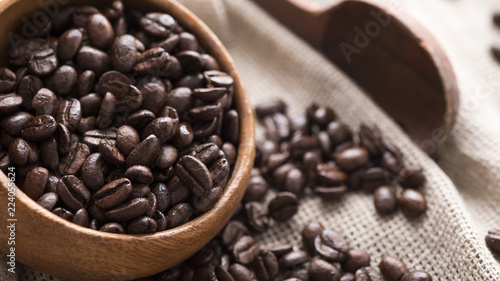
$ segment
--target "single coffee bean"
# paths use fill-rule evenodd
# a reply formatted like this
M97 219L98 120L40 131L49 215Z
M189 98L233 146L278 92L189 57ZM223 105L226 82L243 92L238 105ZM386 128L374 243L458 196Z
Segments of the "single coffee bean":
M74 11L72 15L72 20L74 25L78 27L86 27L87 25L87 20L90 15L97 13L99 13L99 11L96 7L90 6L80 6L82 7L77 7Z
M370 264L370 255L366 251L358 249L352 249L348 251L348 252L345 260L341 262L341 266L343 271L355 273L356 271L362 267L369 266Z
M70 210L75 211L82 208L86 208L90 202L91 196L90 192L80 179L75 176L71 175L67 175L62 177L57 185L57 192L62 201Z
M192 128L190 124L188 123L180 122L179 125L177 132L172 140L172 144L178 149L181 150L186 148L190 145L191 145L194 139L194 133Z
M233 249L235 244L241 237L250 235L250 231L244 224L239 221L235 220L231 220L225 227L222 232L221 241L224 247L225 246L230 252Z
M359 136L360 141L360 145L368 150L371 155L380 155L384 150L384 146L381 133L377 126L370 124L362 123L360 127Z
M306 114L309 121L309 122L317 125L322 129L323 129L336 118L332 108L324 106L319 106L316 104L311 104L306 110Z
M233 247L232 251L235 261L244 264L251 264L253 260L258 254L260 250L259 246L251 236L243 236L237 240Z
M158 83L148 83L139 89L143 95L143 101L141 107L143 109L149 110L155 114L158 114L161 108L165 103L167 99L167 94L164 86Z
M112 130L92 130L85 132L83 136L83 142L86 144L94 151L98 150L98 147L102 139L107 139L116 140L117 135L116 131Z
M96 48L89 46L82 46L79 50L76 56L76 62L78 66L83 70L90 70L94 72L96 76L100 76L111 68L110 61L108 54Z
M98 230L111 233L123 234L125 233L125 229L120 223L112 222L104 225Z
M397 208L398 204L398 200L396 196L395 191L389 186L380 186L375 190L374 195L374 199L376 211L381 215L386 215L394 212Z
M394 256L389 255L385 255L382 259L379 264L379 268L384 278L388 281L399 281L404 274L409 272L405 264L398 258Z
M140 26L145 32L151 36L159 38L164 38L168 37L177 24L175 20L170 15L163 13L158 13L149 13L142 17L140 21Z
M11 135L14 136L19 136L21 135L24 124L33 118L33 114L26 112L22 111L20 112L14 113L5 117L0 121L0 125L2 129L4 129L6 133Z
M290 136L290 123L288 117L281 113L277 113L272 115L267 116L264 120L264 124L266 128L267 138L276 141L280 141L285 139Z
M384 168L393 174L396 175L398 174L403 164L402 154L398 148L393 146L386 146L386 151L382 154L381 165Z
M352 141L353 136L352 132L346 124L342 122L338 121L334 121L329 123L326 130L329 136L331 143L333 146L337 146L343 143L348 141Z
M313 258L309 264L308 271L309 280L314 281L339 281L341 275L339 270L335 266L330 263L318 258Z
M136 165L129 167L125 172L124 176L129 179L133 182L138 183L142 183L149 184L153 183L153 175L151 171L148 167L141 165Z
M274 254L270 251L266 251L262 250L258 255L254 257L254 259L252 263L252 267L256 276L258 280L265 280L269 281L275 279L279 274L279 264L278 260Z
M169 207L170 203L171 196L169 190L168 190L166 185L162 183L155 183L151 188L151 192L156 195L157 203L157 209L161 212L165 212L165 210Z
M299 136L294 136L294 137L291 142L291 154L292 158L297 159L297 160L302 159L307 152L312 152L316 151L320 152L319 143L317 137L313 136L301 135L297 135Z
M328 201L333 201L341 199L348 191L348 189L345 185L341 185L341 186L334 187L316 186L313 190L315 194L319 195L321 199Z
M107 139L102 139L99 145L99 152L104 160L110 164L119 166L125 164L125 159L116 146L114 141Z
M399 198L398 204L404 215L411 219L414 219L424 213L427 208L426 201L424 197L419 191L412 189L405 189Z
M153 218L156 222L157 226L157 230L158 232L161 231L166 230L167 226L167 221L166 217L164 213L158 210L156 210L153 216Z
M228 271L229 267L227 268L226 268L220 264L216 266L214 271L218 281L235 281L235 280Z
M304 227L301 234L302 234L302 243L305 250L312 256L315 252L315 238L319 235L320 235L324 228L322 224L318 222L311 222L304 226Z
M103 101L100 108L98 117L96 121L97 122L96 124L98 128L103 129L104 129L110 126L112 122L116 112L116 100L115 96L111 93L107 92L104 97Z
M111 221L125 222L143 215L147 211L149 206L147 198L135 198L116 207L112 209L105 212L105 217Z
M383 281L383 280L382 276L371 267L369 266L365 266L367 267L363 267L357 270L355 274L356 278L356 281Z
M0 94L0 114L5 115L13 113L21 107L23 103L23 98L13 93L8 93L10 94Z
M76 224L84 227L88 227L89 223L89 215L86 209L80 209L75 212L72 222Z
M105 175L109 169L108 165L103 158L100 153L94 153L87 157L82 165L81 170L81 176L82 180L87 187L94 190L98 189L104 186L105 182Z
M98 13L95 13L87 17L87 31L90 42L95 46L100 49L106 50L110 47L113 42L115 35L113 27L108 19L102 14Z
M156 166L161 169L167 169L173 166L175 163L177 159L178 153L177 149L173 146L167 144L162 146L158 155L155 161L155 166Z
M179 87L181 88L176 88L171 91L167 93L167 100L165 104L167 104L175 109L176 109L177 113L181 116L189 110L192 106L194 101L192 97L192 92L189 88L185 87Z
M349 249L349 242L339 233L335 231L331 230L325 229L314 239L314 248L317 253L324 259L331 262L340 262L344 261L347 256Z
M58 199L59 199L57 193L52 192L48 192L41 195L37 201L38 205L39 204L44 208L50 211L52 211L57 203Z
M125 125L118 128L117 132L116 141L116 145L120 151L122 153L126 156L128 156L133 149L139 144L140 140L139 135L135 129L130 126Z
M40 49L32 53L29 59L28 66L28 71L32 74L38 76L44 77L49 75L53 73L56 69L58 65L58 60L56 56L54 51L50 47L45 49Z
M266 195L269 188L268 184L260 174L255 168L251 171L257 171L259 174L255 176L251 176L248 182L246 190L243 198L243 202L255 201L259 201L263 200Z
M115 39L111 48L111 62L114 69L121 72L125 73L130 72L138 59L141 51L142 53L145 49L144 45L138 40L129 34L125 34L115 38Z
M402 187L407 188L418 188L422 186L425 182L425 175L423 174L423 170L421 166L417 165L411 165L403 168L399 173L398 177L398 181Z
M188 188L181 182L177 176L173 176L167 183L167 188L171 196L170 206L171 205L172 206L185 201L189 199L192 195L192 194L189 188Z
M46 168L42 167L36 167L31 170L27 175L23 186L23 190L32 200L37 201L41 197L45 190L49 174L49 172Z
M202 101L208 102L212 102L223 97L226 93L227 92L226 88L220 87L216 88L202 88L194 89L192 93L193 97Z
M129 197L130 200L135 198L146 197L147 197L151 190L148 185L139 183L135 183L137 184L133 184L133 187L131 195Z
M269 225L268 211L266 207L262 204L258 202L253 201L251 202L247 202L244 206L247 222L251 229L257 232L262 233L268 229Z
M10 92L13 90L17 80L15 73L10 70L10 69L3 67L1 68L0 69L0 93L5 93Z
M276 113L285 113L286 111L286 104L281 100L271 100L259 104L255 107L255 111L258 118L262 119L268 115L270 115Z
M286 254L282 257L280 259L280 266L285 269L288 269L297 267L302 265L305 263L309 260L309 256L306 252L302 251L293 251L291 252Z
M76 70L72 66L64 65L57 68L52 78L52 85L51 89L59 96L67 96L73 93L77 83L78 76Z
M390 180L388 172L384 169L379 167L374 167L368 169L364 171L364 173L362 177L362 184L361 184L363 191L370 193L374 192L379 186L387 185L390 184Z
M486 244L490 250L494 253L499 254L500 252L500 230L498 229L490 229L485 237Z
M121 204L127 200L132 192L132 185L129 179L125 178L121 178L111 182L105 185L101 188L94 194L95 204L98 207L104 210L108 210Z
M135 165L151 166L153 163L161 148L161 144L158 138L154 135L150 135L142 141L137 145L135 147L129 154L126 159L126 163L128 167Z
M269 202L268 208L269 216L274 219L278 221L285 221L291 218L297 212L298 208L298 199L296 195L290 192L280 192Z
M132 85L128 85L124 90L121 96L117 95L116 111L119 113L124 113L129 114L127 113L133 112L140 108L142 104L143 100L143 96L141 92L136 87Z
M347 180L347 176L344 172L340 171L337 167L326 163L321 163L316 166L316 168L317 178L320 184L328 186L337 186L343 183Z
M32 107L35 111L35 115L50 115L54 116L57 112L59 103L56 95L50 90L46 88L41 88L32 99Z
M72 98L73 99L65 100L60 104L57 113L57 122L62 124L66 126L68 130L72 132L76 130L81 119L82 114L80 102L76 99Z
M150 135L156 135L162 144L170 140L174 137L176 133L179 128L179 119L176 115L172 118L173 117L160 117L153 120L142 130L141 134L141 138L143 139Z
M192 203L194 208L201 212L203 212L207 211L213 207L219 200L222 195L223 191L223 190L220 186L216 186L206 191L204 194L195 196Z
M54 134L57 128L57 123L55 119L50 115L39 115L34 117L28 121L24 123L21 133L24 138L28 140L35 141L41 141L48 138Z
M407 273L404 274L400 280L403 281L431 281L433 280L431 275L428 273L424 271L420 270L414 270L414 271Z
M140 74L145 75L151 75L163 77L168 76L170 64L171 60L169 55L163 48L156 47L147 50L138 56L136 65L134 67L134 71Z
M83 96L79 99L80 105L81 103L82 116L87 116L94 117L98 115L99 111L102 101L102 97L99 95L95 93L91 93Z
M192 156L186 155L179 159L175 167L176 174L179 178L193 193L197 195L201 195L211 188L213 184L212 179L210 172L207 168L204 163Z
M30 75L28 75L21 78L21 79L18 83L17 89L17 93L22 99L22 105L24 109L29 110L33 110L32 103L32 99L35 95L43 86L42 80L38 77Z
M256 279L255 275L246 267L245 266L238 263L233 263L230 267L228 271L235 281L255 281Z
M126 232L130 234L142 234L153 233L157 231L157 225L156 221L152 218L147 216L143 216L130 221L127 225Z
M78 29L69 29L60 36L58 40L57 57L61 62L65 62L71 60L75 56L79 49L83 40L83 36L82 32Z
M26 140L22 138L18 138L11 142L8 151L9 159L13 164L18 165L24 165L30 163L36 163L39 159L39 154L35 143Z
M73 213L68 210L65 209L61 207L59 207L52 210L52 213L66 220L71 221L72 221L74 217Z
M169 229L174 228L183 224L187 222L192 219L194 215L194 211L192 207L189 203L180 203L172 207L166 215L167 219L167 229Z
M78 175L84 162L89 155L90 154L90 150L88 146L82 143L77 143L67 155L61 159L59 166L59 172L64 175Z
M339 153L335 158L335 162L342 170L347 171L352 171L359 168L363 167L367 164L369 160L368 156L368 152L366 149L359 147L352 147L354 148L349 148Z

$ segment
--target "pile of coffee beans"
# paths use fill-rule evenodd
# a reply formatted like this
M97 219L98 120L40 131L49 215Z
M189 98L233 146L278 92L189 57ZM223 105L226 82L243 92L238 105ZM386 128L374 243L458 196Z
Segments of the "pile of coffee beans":
M492 44L491 49L491 51L494 57L499 61L500 61L500 41L497 40L496 42ZM492 18L495 25L500 28L500 8L497 8L494 12Z
M205 52L195 36L182 28L174 18L168 14L157 12L143 14L136 11L125 12L122 1L118 0L100 8L91 6L65 7L55 16L38 28L36 33L17 40L8 55L10 68L0 68L0 167L5 173L9 167L15 167L17 184L28 196L53 213L82 226L114 233L150 233L176 227L210 209L222 195L236 157L239 134L239 115L233 102L233 78L219 69L217 61Z
M154 276L140 280L175 281L179 280L188 281L194 280L205 281L268 281L275 280L300 281L432 281L431 275L425 271L419 270L409 271L404 262L395 256L385 255L378 265L380 273L372 267L370 255L363 249L351 249L348 240L341 234L333 230L325 229L321 223L312 222L304 226L302 233L302 249L297 249L289 244L282 244L267 248L261 248L252 236L252 228L250 222L245 223L241 220L231 220L219 236L184 263Z
M341 199L349 190L360 190L374 194L375 209L381 216L395 212L398 208L409 218L418 218L427 208L425 197L417 190L426 182L422 167L418 165L404 165L402 152L395 146L385 142L379 129L373 124L361 124L357 137L346 124L338 120L333 110L329 107L312 104L307 107L305 115L290 117L286 115L286 104L280 100L274 100L258 105L254 111L265 127L266 139L257 143L256 169L253 171L243 202L263 200L270 186L281 192L272 200L268 207L271 217L277 220L282 220L292 215L292 210L297 210L297 199L308 189L328 201ZM403 186L403 191L397 196L395 185Z

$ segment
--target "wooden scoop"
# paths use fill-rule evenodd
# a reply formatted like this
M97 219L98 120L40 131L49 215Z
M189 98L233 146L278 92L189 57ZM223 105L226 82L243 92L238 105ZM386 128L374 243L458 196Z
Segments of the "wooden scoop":
M433 153L450 130L454 122L459 103L459 93L456 79L450 63L443 50L435 40L423 27L410 17L400 11L396 12L377 3L359 0L346 0L321 8L312 0L254 0L284 24L316 48L351 77L404 129L417 145L429 153Z

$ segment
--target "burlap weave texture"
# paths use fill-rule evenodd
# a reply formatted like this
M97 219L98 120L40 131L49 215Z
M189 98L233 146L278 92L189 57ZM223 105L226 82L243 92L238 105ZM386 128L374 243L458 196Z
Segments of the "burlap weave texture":
M382 218L375 213L372 196L361 193L349 193L341 202L324 204L317 196L310 195L301 202L299 213L286 223L273 223L270 230L257 238L264 246L287 242L300 245L300 231L304 224L312 220L319 220L326 226L342 233L351 241L351 247L365 249L372 255L372 265L376 266L385 253L397 255L412 269L423 269L430 272L436 280L500 280L500 266L485 246L483 238L488 228L500 225L498 205L500 201L500 130L500 92L499 83L500 67L492 59L488 51L489 43L500 34L491 24L491 10L496 2L491 0L462 0L458 1L438 0L388 0L393 9L403 11L413 16L430 30L446 51L455 69L460 86L462 103L456 126L448 140L437 148L437 164L415 146L407 136L345 75L305 43L291 33L249 0L183 0L182 2L210 26L221 39L235 60L253 104L274 97L283 98L289 105L290 114L302 114L306 105L313 101L333 107L343 121L357 129L360 122L377 122L387 142L398 145L405 153L407 163L419 163L424 167L428 181L423 189L429 208L425 216L416 221L409 221L399 212L391 216ZM26 268L19 275L19 280L49 280L47 276ZM329 0L321 0L321 5L328 5Z

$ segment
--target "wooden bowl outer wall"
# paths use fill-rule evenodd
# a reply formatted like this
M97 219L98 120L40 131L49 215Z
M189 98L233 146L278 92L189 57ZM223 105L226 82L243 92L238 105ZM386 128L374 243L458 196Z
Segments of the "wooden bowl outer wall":
M143 11L161 11L170 13L184 28L197 36L201 44L219 63L222 69L234 78L235 101L240 119L240 140L237 159L232 175L221 199L212 209L192 221L173 229L147 235L120 235L91 230L66 221L43 208L23 193L20 189L16 187L15 213L17 218L15 233L15 255L17 261L44 272L63 278L78 280L124 280L148 276L160 272L176 265L195 253L211 240L229 220L242 198L253 164L255 152L254 123L253 111L239 74L228 52L219 40L200 19L176 2L170 0L145 0L139 1L123 0L127 10L136 9ZM0 2L0 35L0 52L5 55L9 47L6 34L17 27L22 16L32 13L40 8L37 1L4 0ZM7 240L10 234L6 226L9 181L4 173L0 171L0 251L9 254L10 250ZM103 5L102 1L64 1L65 3L77 5Z

